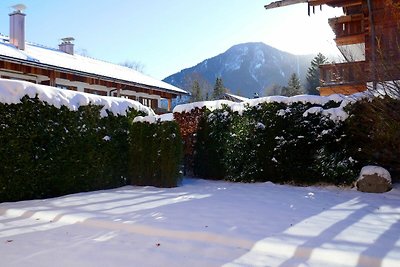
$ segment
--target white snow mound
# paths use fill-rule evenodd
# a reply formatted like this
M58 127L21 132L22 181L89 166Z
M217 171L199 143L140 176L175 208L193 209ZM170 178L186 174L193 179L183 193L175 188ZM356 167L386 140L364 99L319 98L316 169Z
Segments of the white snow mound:
M151 124L159 122L172 121L174 120L173 113L166 113L168 114L157 115L143 116L139 116L135 118L133 122L146 122Z
M53 87L22 81L4 79L0 79L0 103L13 104L21 103L21 99L26 95L33 99L36 95L42 101L57 108L64 106L75 112L81 106L89 105L89 104L102 106L101 115L103 117L107 116L107 109L115 115L126 115L129 108L144 112L149 115L155 115L154 111L138 102L129 99L105 96L100 96L86 93L60 89Z
M216 109L219 109L223 107L223 105L231 106L236 103L231 101L225 100L217 100L215 101L205 101L197 102L186 104L176 106L173 110L173 113L178 113L189 112L197 108L201 109L201 108L205 107L210 110L212 111Z
M327 96L305 95L299 95L291 97L279 96L272 96L253 99L249 99L240 103L224 100L209 101L197 102L176 106L172 112L177 113L190 112L198 107L200 109L205 107L211 111L222 108L224 104L231 108L235 112L243 115L243 111L250 107L256 106L262 103L283 103L289 105L295 103L310 103L314 105L318 105L323 106L331 101L341 104L336 108L324 109L321 107L313 107L304 112L303 116L306 117L310 114L320 113L328 117L334 121L343 121L347 119L348 115L344 108L349 104L369 96L367 93L359 93L348 96L337 94Z

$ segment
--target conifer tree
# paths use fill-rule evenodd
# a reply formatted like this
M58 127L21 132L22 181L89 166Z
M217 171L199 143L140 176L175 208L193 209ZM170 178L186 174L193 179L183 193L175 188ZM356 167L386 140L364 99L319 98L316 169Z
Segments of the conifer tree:
M288 82L288 86L283 88L283 95L287 96L291 96L298 95L303 93L301 83L299 78L296 73L293 73L290 77Z
M328 60L323 54L319 53L318 54L311 62L311 66L308 69L306 78L307 80L307 92L308 94L317 95L319 94L319 92L316 88L320 86L320 74L319 65L325 64L328 63Z
M272 84L272 85L266 88L265 88L264 92L265 96L269 96L282 95L280 94L284 93L283 86L276 84Z
M227 91L223 84L222 78L218 77L216 80L212 95L212 99L215 100L221 99L224 94Z
M190 102L195 102L202 101L203 99L202 95L202 91L199 82L196 80L194 80L192 84L191 90L190 91L191 95L190 98Z

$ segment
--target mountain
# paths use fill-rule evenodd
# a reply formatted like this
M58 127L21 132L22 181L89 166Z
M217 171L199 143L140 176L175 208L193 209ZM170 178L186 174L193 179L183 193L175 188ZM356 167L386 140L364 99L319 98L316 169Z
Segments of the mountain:
M209 59L207 59L193 67L185 69L166 78L163 81L184 89L190 88L193 77L199 77L203 79L213 86L217 77L222 77L225 86L234 94L239 94L247 97L251 97L256 93L263 95L272 94L272 90L271 86L275 84L285 86L289 78L292 73L297 73L304 83L307 70L314 55L299 56L284 52L263 43L245 43L233 46L225 52ZM269 88L268 93L265 88Z

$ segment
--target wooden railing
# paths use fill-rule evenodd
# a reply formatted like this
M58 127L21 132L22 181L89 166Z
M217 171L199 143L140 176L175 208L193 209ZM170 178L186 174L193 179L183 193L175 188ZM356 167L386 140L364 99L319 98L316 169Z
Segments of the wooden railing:
M365 32L364 17L362 14L357 14L353 15L343 16L337 18L333 18L329 19L329 23L336 36L336 41L338 45L342 45L360 43L365 41L364 36Z
M332 64L320 65L320 74L321 86L328 86L344 84L358 84L367 82L369 79L369 71L367 65L365 61L357 62L342 63Z

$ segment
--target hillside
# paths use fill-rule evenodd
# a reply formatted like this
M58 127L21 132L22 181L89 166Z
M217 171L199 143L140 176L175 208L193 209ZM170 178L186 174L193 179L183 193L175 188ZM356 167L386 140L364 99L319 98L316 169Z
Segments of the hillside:
M217 77L222 77L225 86L233 93L239 94L248 97L252 97L255 92L261 95L272 94L265 88L270 88L273 84L286 85L289 77L292 73L297 73L304 82L306 73L311 61L314 56L310 55L299 56L284 52L263 43L244 43L232 47L225 52L214 57L207 59L193 67L185 69L162 80L178 87L188 89L191 85L191 80L198 78L203 79L213 86Z

